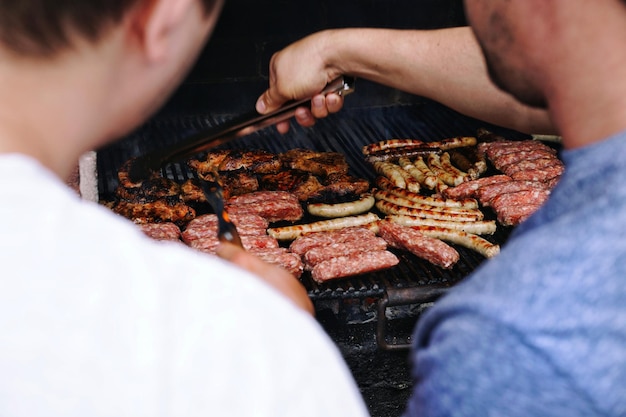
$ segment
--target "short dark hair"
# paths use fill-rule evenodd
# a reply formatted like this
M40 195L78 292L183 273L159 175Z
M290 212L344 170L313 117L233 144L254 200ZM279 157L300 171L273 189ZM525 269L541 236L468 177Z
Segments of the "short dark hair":
M35 56L50 56L71 45L69 33L75 32L91 41L96 41L108 26L119 22L129 8L140 0L0 0L0 42L9 50L20 55ZM207 13L214 6L215 0L201 0Z

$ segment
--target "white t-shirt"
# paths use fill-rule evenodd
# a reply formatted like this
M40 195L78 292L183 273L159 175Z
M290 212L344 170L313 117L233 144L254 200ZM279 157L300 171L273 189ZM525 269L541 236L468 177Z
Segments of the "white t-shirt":
M354 381L335 346L315 320L302 312L259 279L219 259L190 250L181 244L156 242L145 237L132 223L93 203L82 201L64 184L34 160L18 155L0 155L0 416L186 416L290 416L365 416L367 412Z

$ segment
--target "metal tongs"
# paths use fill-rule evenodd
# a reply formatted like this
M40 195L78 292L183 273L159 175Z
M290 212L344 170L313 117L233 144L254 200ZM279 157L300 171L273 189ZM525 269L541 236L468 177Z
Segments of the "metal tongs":
M311 98L288 103L277 110L265 115L261 115L255 111L232 120L216 128L197 133L171 147L153 152L136 159L129 170L129 177L134 181L144 178L152 171L156 171L168 163L182 160L199 153L253 133L261 129L293 117L297 108L303 106L310 106ZM344 96L353 92L355 79L353 77L341 76L330 83L319 93L325 95L334 93Z
M224 205L223 189L218 176L217 170L215 168L212 173L206 174L199 178L200 185L208 202L211 206L217 216L218 222L218 227L217 234L219 242L229 242L243 248L241 239L235 226L230 219Z

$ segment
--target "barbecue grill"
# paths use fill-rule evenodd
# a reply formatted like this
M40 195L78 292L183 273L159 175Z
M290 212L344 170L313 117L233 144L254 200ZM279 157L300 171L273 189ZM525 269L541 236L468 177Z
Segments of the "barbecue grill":
M117 170L128 159L176 143L198 131L217 126L251 110L257 97L266 88L268 63L273 52L311 32L330 27L364 26L404 28L432 28L464 25L464 18L461 0L378 1L374 0L350 0L303 2L283 2L240 0L228 0L219 24L209 44L189 77L160 113L122 140L99 150L97 154L98 189L100 201L112 201L117 183ZM523 139L527 136L463 116L437 103L358 79L355 93L347 97L344 110L320 121L312 128L302 128L293 122L289 134L280 135L271 126L222 148L261 149L277 153L296 148L339 152L345 155L352 175L372 181L376 175L360 154L362 146L376 141L393 138L418 138L425 141L434 141L457 136L473 136L481 126L510 139ZM315 283L305 271L302 281L316 306L370 305L372 309L362 325L375 331L376 344L385 351L403 349L409 345L387 334L394 326L388 318L394 309L414 305L427 305L463 279L484 261L483 256L454 244L462 259L450 270L441 269L406 252L394 251L401 260L399 266L383 271L330 281L322 284ZM376 401L368 402L373 416L400 415L411 387L403 380L403 388L386 393L386 397L397 398L395 409L379 409ZM163 176L181 182L195 177L183 162L166 166L162 171ZM351 334L343 338L346 322L329 332L345 351L366 351L363 346L345 347L359 338ZM408 378L406 359L392 360L397 369L388 373ZM499 226L499 232L487 238L502 245L511 231ZM363 369L364 364L353 370L362 389L366 390L358 376L366 372L368 384L373 377ZM374 371L376 377L385 378L385 372ZM377 318L376 323L368 323L372 313Z
M363 145L389 138L419 138L426 141L433 141L448 137L473 135L479 127L487 127L510 138L526 138L518 133L504 130L463 116L432 101L423 100L419 103L371 108L351 108L320 121L313 128L303 128L293 123L288 135L280 135L272 126L236 141L222 146L227 149L261 149L277 153L297 148L339 152L345 155L351 169L351 174L373 181L376 175L360 153ZM461 255L461 260L450 270L439 268L407 252L395 251L401 260L400 265L387 270L321 283L314 282L306 271L302 279L313 302L321 300L355 298L361 299L374 298L383 300L379 306L413 304L431 301L465 277L484 260L483 256L462 247L455 246ZM189 115L159 118L152 120L122 141L113 144L98 152L99 191L101 201L113 201L117 184L117 170L127 159L176 142L197 131L218 125L228 120L228 116L216 117L205 115ZM173 163L162 169L162 175L181 183L197 175L183 163ZM510 230L501 226L499 232L487 238L497 243L503 243ZM381 347L388 348L398 347L386 343L384 333L379 333ZM380 314L383 328L385 314Z

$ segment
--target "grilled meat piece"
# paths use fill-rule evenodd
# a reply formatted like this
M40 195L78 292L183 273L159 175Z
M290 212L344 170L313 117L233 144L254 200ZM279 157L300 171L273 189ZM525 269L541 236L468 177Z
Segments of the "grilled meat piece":
M399 263L399 259L391 252L383 250L362 252L345 256L340 256L329 259L318 264L311 270L311 276L314 281L321 283L333 279L341 278L354 275L367 273L393 267Z
M231 171L243 169L259 174L276 173L282 168L282 163L278 156L272 153L262 150L254 150L250 151L238 150L233 150L220 164L218 168L219 171Z
M219 167L222 162L228 157L231 152L230 150L216 150L208 153L204 160L194 159L187 162L188 166L197 172L202 175L207 174L212 172Z
M192 160L188 162L189 166L197 171L199 175L203 175L211 173L215 169L218 171L230 171L247 170L253 173L259 174L274 173L279 171L282 166L282 162L278 156L270 152L262 150L218 150L209 152L205 160Z
M227 199L233 196L245 194L259 190L259 181L255 175L244 170L237 170L239 171L225 172L220 173L219 178L223 185L223 196ZM181 192L185 202L194 203L207 203L207 201L198 179L190 179L181 185Z
M129 219L138 224L153 223L172 222L179 226L181 226L191 220L195 217L195 210L185 204L180 196L168 197L149 202L132 202L121 200L115 203L112 208L113 211Z
M208 203L205 195L197 179L189 179L180 186L181 190L181 194L183 199L186 203Z
M181 232L180 228L176 225L170 222L163 223L146 223L137 225L147 236L157 240L180 241L181 236Z
M175 182L166 178L158 177L142 180L136 187L123 187L121 184L116 190L117 197L128 202L139 203L148 203L153 202L159 199L179 196L181 192L180 186Z
M271 222L282 221L295 221L301 219L304 213L301 205L296 196L288 192L276 191L260 191L244 195L234 197L226 201L226 208L229 214L235 215L254 214L261 216Z
M137 158L131 158L122 165L118 171L118 178L120 186L124 188L133 188L140 187L145 179L152 179L161 177L159 173L153 171L148 174L148 178L135 181L131 180L129 174L132 168L132 166L135 162Z
M243 169L242 170L220 172L219 176L223 187L224 198L228 199L232 196L236 196L258 191L259 187L259 182L256 175Z
M334 152L319 152L303 149L293 149L282 154L281 159L286 167L293 169L312 173L318 176L325 177L334 174L347 174L349 167L345 158L342 154Z
M310 203L338 203L352 201L360 198L361 195L369 190L370 184L366 179L354 177L347 174L334 173L328 176L323 183L323 187L315 192L310 194L307 201Z
M261 177L261 188L270 191L287 191L297 196L300 201L305 201L309 199L311 195L320 190L323 186L315 176L309 173L295 170L287 170L273 174L268 174Z

